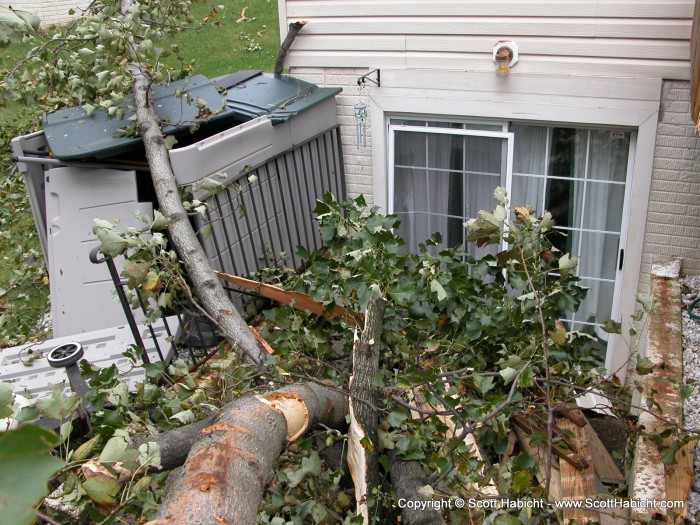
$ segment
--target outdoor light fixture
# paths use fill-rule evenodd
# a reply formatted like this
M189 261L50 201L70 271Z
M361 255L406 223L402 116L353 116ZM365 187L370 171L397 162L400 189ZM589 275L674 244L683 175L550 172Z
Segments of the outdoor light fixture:
M493 60L496 65L496 72L498 76L504 77L508 75L510 68L514 66L518 61L518 47L513 41L498 41L493 48Z

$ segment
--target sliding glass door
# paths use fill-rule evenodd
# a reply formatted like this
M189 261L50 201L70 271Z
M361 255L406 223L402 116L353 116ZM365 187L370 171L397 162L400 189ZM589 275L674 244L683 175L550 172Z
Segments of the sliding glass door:
M632 137L631 131L522 124L470 124L391 119L390 127L389 156L390 160L389 187L390 212L398 214L402 221L399 233L413 252L435 231L442 233L443 243L439 248L465 244L463 221L476 215L480 209L492 210L495 204L491 197L496 186L506 186L512 205L532 204L540 215L546 209L554 215L559 233L551 238L557 249L582 257L577 271L583 285L590 290L578 311L566 313L570 329L584 331L596 336L604 347L608 337L601 329L603 322L614 315L621 275L627 183L631 169L629 161ZM467 249L477 257L497 247L479 249L470 244Z
M442 243L435 250L464 245L473 255L478 256L497 251L495 246L479 249L472 244L465 244L465 230L463 224L467 219L473 217L482 209L494 208L493 191L498 186L507 186L512 166L512 133L485 129L464 129L463 124L449 124L438 127L411 125L415 122L401 125L392 124L391 156L393 160L390 177L391 211L401 218L399 233L406 241L408 248L412 251L418 251L418 244L424 242L434 231L442 234Z

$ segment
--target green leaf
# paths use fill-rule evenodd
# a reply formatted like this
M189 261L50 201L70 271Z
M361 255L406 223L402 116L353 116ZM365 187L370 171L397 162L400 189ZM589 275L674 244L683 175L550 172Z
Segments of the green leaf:
M103 464L119 462L124 462L127 458L127 448L131 441L128 433L122 429L117 429L112 437L107 442L99 457L98 461Z
M96 235L101 244L100 251L104 254L112 257L116 257L124 253L128 247L128 242L121 236L110 229L102 228L97 231Z
M148 442L140 445L138 449L139 454L137 459L140 466L145 467L152 466L156 468L161 468L161 457L160 448L157 442Z
M151 229L156 231L163 230L167 229L168 225L172 222L170 218L166 218L160 211L156 210L154 212L154 219L151 225Z
M169 135L165 137L165 145L168 150L172 149L178 142L177 138L173 135Z
M671 446L662 449L661 452L662 462L666 465L675 465L677 461L676 455L679 449L677 446Z
M568 253L566 253L559 258L558 265L560 274L564 277L568 276L569 273L577 267L579 259L578 257L572 256Z
M5 418L11 416L14 412L12 408L13 398L13 388L11 384L0 380L0 418Z
M494 190L493 197L500 205L504 207L508 205L508 196L505 188L499 186Z
M394 410L387 417L387 422L393 427L399 427L403 421L404 421L409 417L403 412Z
M637 357L636 370L637 374L641 376L649 374L653 371L654 366L650 359L646 357Z
M611 319L606 319L603 328L605 332L612 334L621 334L622 324Z
M82 106L86 113L87 118L88 117L90 117L93 115L96 108L94 105L89 104L85 104Z
M0 524L27 525L33 523L35 514L34 505L48 493L47 480L64 465L61 460L50 455L51 450L60 440L55 433L31 424L27 424L17 429L0 434Z
M97 504L113 506L117 504L115 497L119 492L121 488L121 486L118 481L112 478L104 476L95 476L82 483L82 487L87 493L88 497Z
M442 285L436 279L430 280L430 287L431 291L437 294L438 301L442 301L448 296Z
M532 480L532 475L529 471L525 470L521 470L512 474L512 490L517 492L521 490L526 489L531 486Z
M48 385L51 392L51 396L37 400L36 405L40 413L50 419L58 421L69 418L75 411L80 403L80 399L78 395L73 393L64 394L64 387L61 383L60 385Z
M225 189L225 186L220 182L207 177L201 181L197 185L198 189L200 188L207 191L211 194L214 195Z
M473 377L475 383L482 395L485 394L494 388L495 386L494 378L491 376L480 376L475 373Z
M193 412L189 409L176 413L169 418L179 420L182 424L187 424L191 423L195 421L195 417Z
M654 300L653 296L641 293L636 296L636 302L642 305L643 309L646 314L652 314L654 307Z
M500 371L499 373L504 380L505 384L508 384L513 381L513 379L517 376L518 372L515 368L507 367Z
M548 230L554 227L555 223L552 214L548 211L546 211L538 224L537 229L543 232Z
M298 470L287 473L290 488L296 487L307 475L312 475L317 476L321 473L322 465L321 459L317 451L313 451L309 456L302 459L301 466Z
M518 455L512 458L511 462L514 470L528 470L533 468L536 464L536 460L526 452L523 452Z

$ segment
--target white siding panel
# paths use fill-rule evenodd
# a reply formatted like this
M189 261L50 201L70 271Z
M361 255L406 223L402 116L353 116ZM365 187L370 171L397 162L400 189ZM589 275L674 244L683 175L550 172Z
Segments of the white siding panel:
M313 38L301 39L295 42L294 49L298 51L307 51L311 50L320 51L339 51L353 49L360 51L371 51L375 50L390 51L405 51L407 48L407 37L400 35L386 35L367 37L363 35L318 35ZM454 48L448 48L449 51ZM493 44L491 37L491 45Z
M521 60L513 72L548 74L553 73L683 79L689 79L689 44L695 0L475 0L278 0L286 13L286 22L303 19L309 22L297 38L287 58L287 67L383 67L485 71L492 68L491 51L497 40L514 40L519 47Z
M288 0L287 5L288 18L303 19L310 17L340 17L413 16L477 16L530 17L535 16L558 17L602 17L657 18L683 18L692 17L693 1L679 0L663 2L604 1L572 1L560 0L515 2L494 0L490 1L471 2L466 0L456 0L451 2L423 0L343 1L302 1Z
M574 57L629 58L687 60L691 57L688 42L664 40L633 41L622 39L601 39L549 38L545 40L532 37L517 38L520 56L533 55L551 55L555 49L562 56ZM416 36L410 35L405 38L406 51L446 52L475 52L490 53L494 42L493 37L456 37L437 35ZM361 37L354 44L361 49ZM313 40L321 41L321 37Z
M444 35L470 35L564 37L596 37L642 39L689 39L692 25L690 20L660 19L618 19L600 20L593 18L578 19L570 18L538 18L534 17L503 19L491 17L454 17L448 18L432 17L421 21L408 17L375 17L352 21L342 18L330 18L308 19L309 23L304 29L304 35L330 34L334 35L347 34L388 35L394 34L409 35L431 34Z
M492 92L511 93L516 97L531 95L555 95L564 93L577 99L583 98L620 100L620 102L609 103L605 106L617 106L626 104L630 101L647 101L651 109L658 108L661 81L652 79L640 79L626 83L624 91L619 89L620 83L618 79L599 77L580 78L573 76L544 77L539 75L519 74L517 82L511 82L511 77L502 78L495 75L485 76L481 73L454 71L437 71L420 74L404 70L386 70L381 72L383 86L399 86L403 88L424 89L434 89L439 86L461 86L460 90L494 93Z

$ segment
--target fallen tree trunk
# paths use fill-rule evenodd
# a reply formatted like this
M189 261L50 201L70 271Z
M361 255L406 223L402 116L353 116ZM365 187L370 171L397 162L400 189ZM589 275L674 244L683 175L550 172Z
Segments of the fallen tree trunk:
M266 358L265 352L260 348L241 315L239 314L220 283L215 277L208 259L196 235L182 203L158 117L154 111L152 92L152 79L148 76L146 66L140 62L136 52L132 51L132 62L130 69L134 90L135 110L139 133L142 138L159 206L160 212L169 219L168 230L171 240L183 262L189 277L203 307L211 318L221 329L230 342L240 349L246 360L253 364L262 364ZM132 0L121 0L121 14L127 19L131 18Z
M273 478L273 465L284 447L318 424L336 428L344 426L348 408L346 396L336 390L316 384L290 386L268 394L240 399L226 406L210 423L197 429L198 437L191 449L182 471L173 482L155 520L147 525L246 525L255 523L265 487Z
M418 490L429 484L428 480L423 471L421 464L417 461L404 461L399 458L395 451L388 451L392 469L391 473L392 485L396 493L397 503L401 506L403 501L407 502L428 501L427 497ZM428 505L424 508L416 506L404 505L401 511L402 523L409 525L444 525L445 523L440 511L442 501L435 500L435 506Z
M370 523L367 499L373 488L380 486L379 464L377 455L379 451L378 432L379 414L377 408L379 401L379 393L374 383L379 367L380 342L386 302L380 298L369 303L366 311L364 328L360 337L355 340L353 351L353 375L350 380L350 399L349 403L350 419L350 426L348 438L348 464L355 488L355 494L357 505L357 514L364 517L364 523Z

